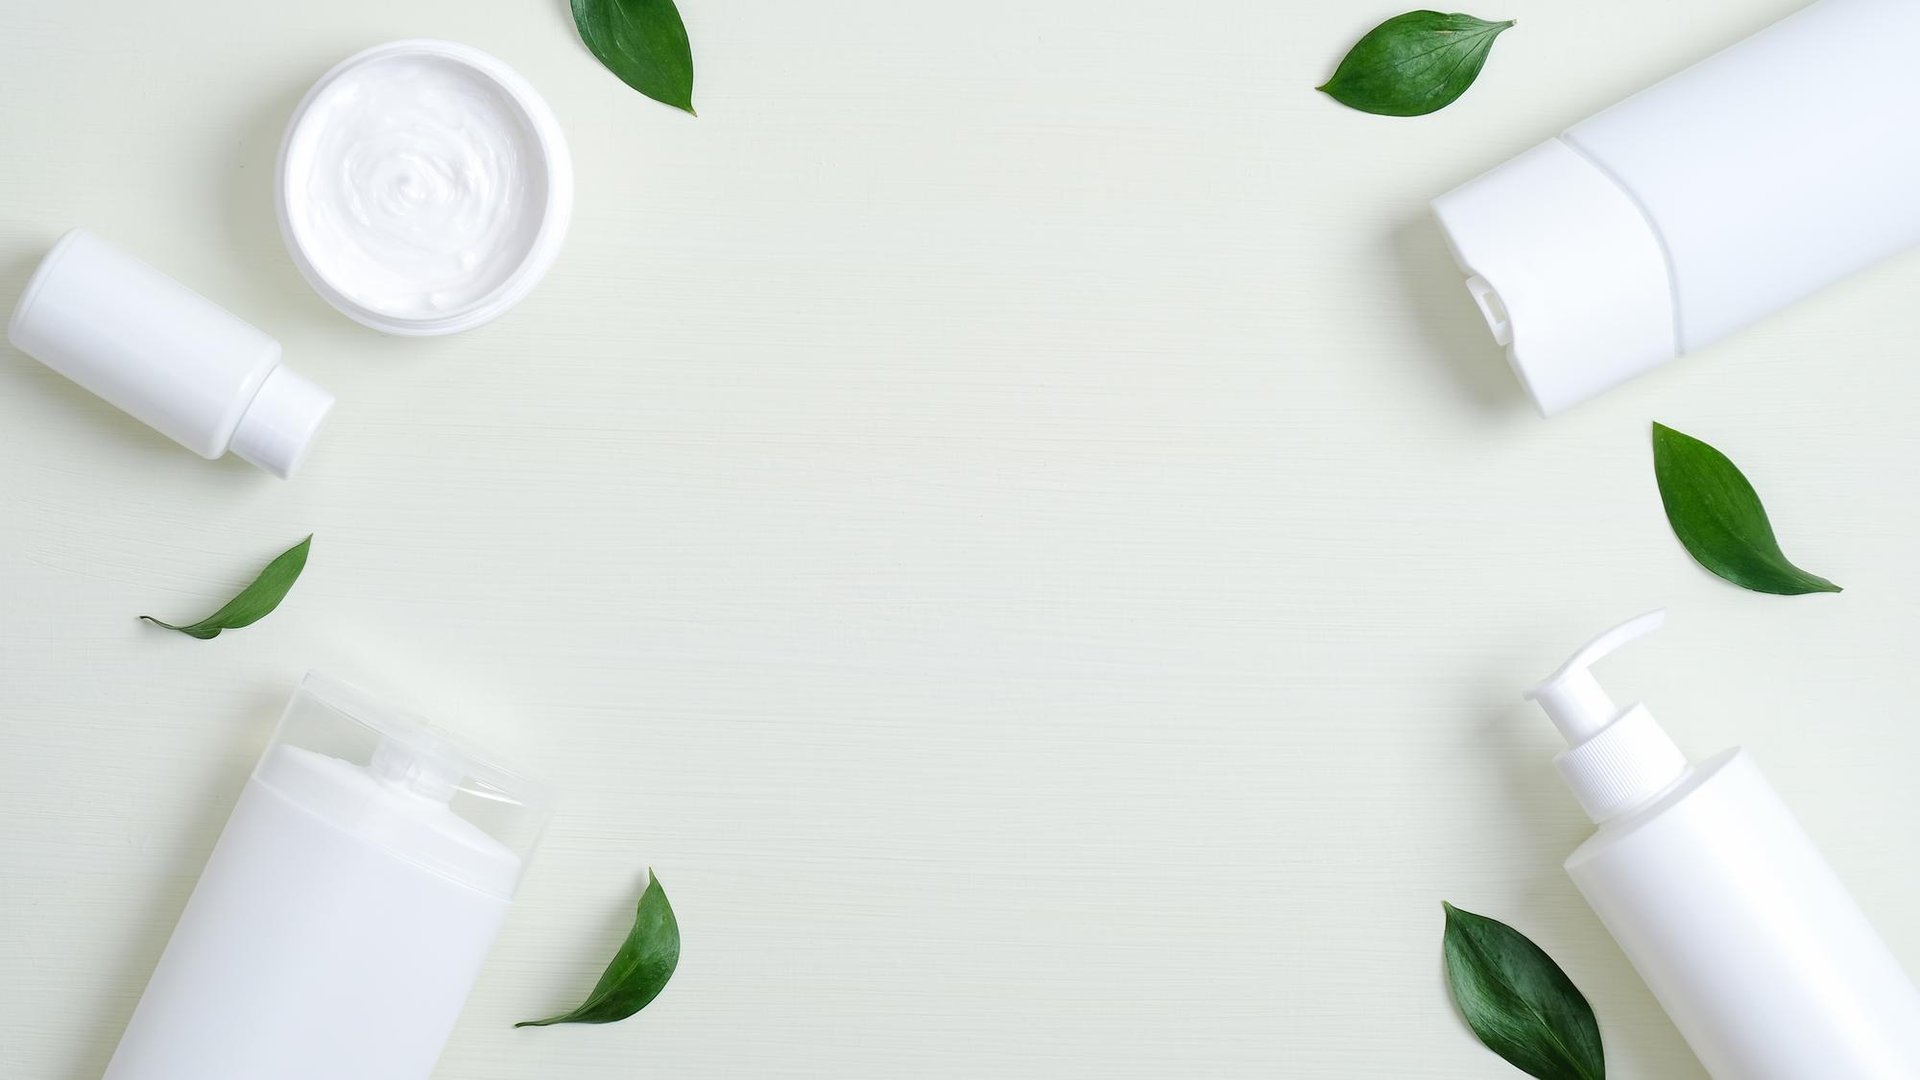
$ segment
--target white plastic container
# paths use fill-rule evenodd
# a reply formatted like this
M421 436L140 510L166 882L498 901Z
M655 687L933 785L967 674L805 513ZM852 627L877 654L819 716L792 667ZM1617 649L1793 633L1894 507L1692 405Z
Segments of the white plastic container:
M1586 646L1528 696L1543 706L1570 744L1555 764L1599 830L1566 860L1566 870L1715 1080L1912 1080L1920 1075L1920 994L1803 829L1745 751L1733 748L1692 767L1642 704L1618 711L1587 669L1616 647L1658 628L1664 615L1657 611L1617 627Z
M1539 410L1549 416L1680 355L1694 352L1860 269L1920 242L1920 80L1913 77L1912 41L1920 38L1920 4L1909 0L1820 0L1785 20L1592 118L1435 201L1434 209L1475 299Z
M505 63L482 50L449 41L414 39L384 43L351 56L324 74L299 103L285 132L275 182L277 212L286 246L308 284L339 311L366 326L394 335L441 335L467 330L495 319L530 294L556 259L569 225L573 199L572 161L560 125L535 88Z
M106 1071L104 1080L428 1080L509 907L525 864L547 816L544 790L479 758L417 719L384 710L347 686L310 674L289 705L278 732L249 780Z
M7 337L17 348L205 458L217 459L229 451L283 479L295 473L335 398L282 364L280 343L185 286L85 230L74 229L58 240L30 279L15 308Z

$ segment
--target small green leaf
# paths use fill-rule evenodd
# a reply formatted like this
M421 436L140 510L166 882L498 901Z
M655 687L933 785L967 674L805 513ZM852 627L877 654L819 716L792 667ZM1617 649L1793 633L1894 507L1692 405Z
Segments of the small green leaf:
M1464 14L1419 10L1391 18L1364 35L1343 58L1332 78L1318 89L1351 108L1378 115L1414 116L1432 113L1454 102L1474 83L1497 36L1514 25L1512 21L1490 22Z
M627 1019L648 1005L666 986L677 966L681 946L677 921L664 892L650 869L649 880L638 905L634 926L607 969L582 1005L567 1013L541 1020L519 1022L516 1027L544 1026L567 1023L605 1024Z
M305 567L312 539L310 535L271 561L255 580L213 615L191 625L174 625L147 615L140 616L141 620L203 640L216 637L224 630L249 626L273 611L283 600Z
M1447 905L1445 909L1444 958L1451 994L1463 1017L1482 1043L1513 1065L1539 1080L1605 1080L1604 1054L1598 1026L1587 1000L1546 953L1507 924Z
M653 99L693 114L692 97L694 74L688 34L673 0L571 0L571 7L581 37L592 53L611 71L632 88Z
M1677 538L1698 563L1721 578L1752 591L1782 595L1843 591L1826 579L1799 569L1784 556L1757 493L1739 469L1722 453L1706 443L1655 422L1652 429L1656 479L1666 514Z

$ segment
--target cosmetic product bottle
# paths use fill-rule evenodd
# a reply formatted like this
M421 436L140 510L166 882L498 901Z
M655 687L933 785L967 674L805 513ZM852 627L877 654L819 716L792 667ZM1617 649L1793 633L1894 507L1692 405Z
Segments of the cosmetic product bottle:
M1679 355L1690 354L1870 264L1920 243L1920 79L1914 78L1911 42L1920 37L1920 4L1909 0L1820 0L1773 26L1564 132L1435 201L1434 209L1473 297L1540 412L1550 416Z
M545 790L483 759L422 721L380 706L344 684L310 673L294 696L269 747L249 779L110 1063L103 1080L428 1080L512 901L523 868L547 816Z
M1571 746L1555 764L1598 830L1566 860L1566 870L1715 1080L1912 1080L1920 1075L1920 994L1752 757L1737 747L1692 766L1643 705L1618 710L1589 671L1591 665L1623 644L1659 628L1664 613L1655 611L1614 628L1587 645L1527 696L1542 706Z
M280 343L188 288L83 229L63 235L40 264L17 303L7 333L14 346L203 457L215 460L229 451L283 479L295 472L334 401L333 396L282 364Z

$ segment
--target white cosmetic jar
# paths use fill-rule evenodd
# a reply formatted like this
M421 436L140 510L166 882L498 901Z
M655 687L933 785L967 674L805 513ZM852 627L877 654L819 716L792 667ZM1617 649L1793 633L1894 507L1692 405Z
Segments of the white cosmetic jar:
M448 334L476 327L501 315L531 292L556 259L570 220L573 195L572 164L558 121L532 86L502 61L470 46L420 38L378 45L346 59L320 78L296 108L283 140L275 182L277 212L287 249L307 282L334 307L363 325L392 334L415 336Z

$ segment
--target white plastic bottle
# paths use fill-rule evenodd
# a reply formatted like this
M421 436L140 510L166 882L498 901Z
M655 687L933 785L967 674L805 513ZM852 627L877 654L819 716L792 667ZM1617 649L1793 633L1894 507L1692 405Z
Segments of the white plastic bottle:
M276 735L245 788L120 1043L103 1080L428 1080L509 907L525 862L546 819L544 791L472 754L420 721L383 709L341 683L309 674L289 706Z
M1920 242L1920 79L1914 78L1912 42L1920 37L1920 4L1909 0L1820 0L1783 21L1590 119L1435 201L1434 209L1475 299L1538 408L1549 416L1677 356L1691 353L1858 270Z
M1920 993L1750 756L1737 747L1692 766L1642 704L1619 711L1590 674L1589 666L1619 646L1660 627L1664 613L1654 611L1597 637L1527 696L1542 706L1571 745L1555 764L1599 830L1567 859L1566 870L1715 1080L1913 1080L1920 1075Z
M29 281L16 306L8 330L9 341L23 351L203 457L215 460L230 451L283 479L294 473L334 402L333 396L282 364L280 343L192 290L87 231L75 229L56 243Z

